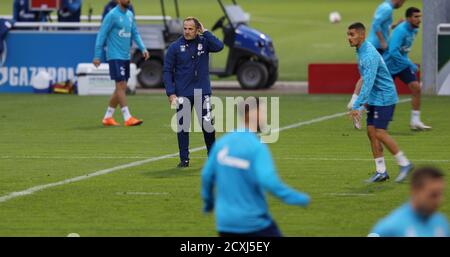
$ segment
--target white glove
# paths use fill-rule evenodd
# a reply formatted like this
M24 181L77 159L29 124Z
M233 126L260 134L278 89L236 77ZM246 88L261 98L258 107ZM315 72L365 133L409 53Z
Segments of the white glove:
M351 110L354 104L354 103L358 97L358 96L357 94L353 94L351 99L348 104L347 107L348 110Z

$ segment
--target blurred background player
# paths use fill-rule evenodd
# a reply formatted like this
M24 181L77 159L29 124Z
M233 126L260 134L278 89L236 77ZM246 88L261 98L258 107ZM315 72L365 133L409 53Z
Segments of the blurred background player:
M390 33L390 29L394 28L403 21L403 19L399 20L397 24L393 24L393 13L394 9L398 9L402 7L405 1L406 0L386 0L379 5L375 11L372 22L371 30L367 39L377 50L380 54L384 53L388 46L388 41ZM354 102L359 95L362 83L361 77L356 84L354 92L350 101L347 107L350 110ZM361 124L358 120L354 120L354 124L356 129L361 129Z
M412 92L412 108L410 126L412 130L424 130L431 129L431 127L426 125L422 122L420 117L421 91L421 86L416 75L418 68L408 57L408 54L411 50L412 45L418 31L418 29L421 23L421 12L419 8L411 7L406 10L405 16L406 21L397 26L393 31L389 40L388 48L384 55L384 59L388 68L394 79L397 77L406 84L407 84Z
M30 0L14 0L13 9L13 18L15 22L38 22L42 21L43 22L48 21L50 12L46 12L34 11L30 10Z
M60 2L60 6L58 12L58 22L80 22L82 5L82 0L61 0Z
M275 222L270 215L264 193L268 191L288 204L306 207L310 201L309 195L298 192L284 184L277 175L271 154L267 145L261 143L256 133L260 130L260 124L266 124L265 108L258 98L249 97L245 102L245 106L242 102L239 109L244 126L235 132L228 133L216 142L202 172L202 198L204 202L204 211L208 213L215 209L216 226L220 236L231 236L278 237L282 235Z
M120 0L110 0L105 6L102 15L102 20L104 20L105 16L114 8L116 7L119 1ZM134 14L135 14L135 12L132 4L130 3L127 8Z
M4 19L0 18L0 67L3 66L3 61L5 60L5 56L3 55L5 50L5 43L6 37L8 33L12 28L14 23L12 20Z
M443 172L433 167L422 167L413 172L411 180L410 193L410 200L377 223L369 236L394 237L450 237L448 220L445 216L437 211L442 204L445 184Z
M373 45L365 40L365 26L361 23L354 23L348 27L347 36L351 47L356 47L359 71L363 82L360 93L353 105L350 114L353 119L361 120L361 109L367 108L367 131L376 165L376 174L367 182L380 182L389 179L385 163L383 151L383 144L395 157L400 168L396 182L404 181L413 166L400 149L395 141L387 132L388 125L393 116L398 97L392 77L389 72L383 59Z
M128 108L126 97L127 82L130 76L130 51L132 40L136 43L146 60L149 58L149 53L144 45L137 29L133 13L128 8L131 0L119 0L119 5L109 12L102 23L101 27L97 36L94 59L93 63L97 68L101 63L101 58L105 45L107 46L107 59L109 66L111 79L116 82L116 88L110 100L106 113L102 122L104 126L118 126L119 124L114 120L113 116L116 106L120 104L123 117L125 122L125 126L135 126L140 125L142 121L132 116Z
M164 61L163 78L167 96L170 104L177 105L177 116L178 126L177 137L179 149L180 162L178 168L184 168L189 166L189 142L190 114L194 105L201 125L205 143L208 153L208 155L215 140L215 133L211 111L211 106L210 97L212 92L209 74L209 54L219 52L224 48L224 44L212 33L206 30L198 19L194 17L187 17L183 23L183 36L172 43L169 47ZM198 98L195 94L196 89L201 92L198 101L193 100ZM183 111L189 105L191 110ZM188 112L189 117L181 117Z
M398 9L402 7L405 1L406 0L386 0L378 6L374 14L372 23L371 30L367 39L382 55L388 47L388 42L390 33L390 29L394 29L397 25L403 21L403 19L397 22L399 23L393 25L393 13L394 9Z

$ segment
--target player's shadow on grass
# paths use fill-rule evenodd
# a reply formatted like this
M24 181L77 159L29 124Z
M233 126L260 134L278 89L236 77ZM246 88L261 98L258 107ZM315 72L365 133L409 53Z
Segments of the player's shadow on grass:
M157 171L151 170L142 173L143 175L154 178L172 178L179 177L198 176L199 174L199 170L200 169L191 167L189 168L172 168L161 170L155 170Z
M391 131L388 133L392 136L412 136L417 134L417 132L411 131Z
M76 127L72 128L76 130L87 131L101 130L108 129L116 129L121 127L106 127L102 125L98 125L94 126L90 126Z
M400 184L389 181L386 182L366 184L362 186L358 187L350 188L346 191L343 193L354 194L374 194L389 191L399 186L399 185Z

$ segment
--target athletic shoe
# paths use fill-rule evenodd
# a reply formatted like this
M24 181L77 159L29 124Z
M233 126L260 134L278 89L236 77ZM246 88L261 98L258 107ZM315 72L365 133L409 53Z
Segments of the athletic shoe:
M430 126L425 125L423 122L419 121L420 122L411 123L410 126L412 130L416 130L420 131L425 130L429 130L433 128Z
M408 174L412 171L414 165L410 164L406 166L400 166L400 169L399 174L395 180L395 182L401 182L407 178Z
M177 166L177 168L185 168L189 167L189 160L183 160L185 161L180 161L180 162Z
M368 180L366 181L369 183L380 182L385 181L390 178L389 177L389 176L387 172L382 173L376 172L377 173Z
M129 118L125 123L125 126L137 126L142 124L143 122L143 121L138 119L134 117Z
M105 126L120 126L120 124L115 121L114 118L110 117L111 118L107 118L102 120L102 124Z

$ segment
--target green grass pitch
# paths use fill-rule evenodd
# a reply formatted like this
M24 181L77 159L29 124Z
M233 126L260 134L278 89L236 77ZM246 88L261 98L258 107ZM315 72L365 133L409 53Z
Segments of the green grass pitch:
M280 61L280 80L301 81L307 81L307 67L309 63L326 62L355 62L355 54L354 49L349 47L346 38L346 29L349 24L356 21L362 21L369 28L375 8L384 0L240 0L238 2L246 12L251 13L251 26L269 35L273 39L275 48ZM197 16L207 28L211 28L216 20L223 15L216 0L181 0L180 5L180 12L182 17L189 16ZM138 15L161 15L160 10L159 0L132 0ZM415 63L422 63L422 33L420 32L413 47L410 57ZM95 14L101 14L103 7L107 0L84 0L83 13L87 15L90 3L93 8ZM405 9L410 6L422 7L422 0L408 0L402 8L394 12L394 21L404 16ZM0 5L0 14L12 13L12 0L1 0ZM328 19L328 14L333 11L339 11L342 16L342 22L338 24L331 24ZM224 67L227 51L214 56L214 66ZM168 15L174 16L173 0L166 0ZM217 36L222 36L222 32L217 32ZM231 0L225 0L224 3L231 3Z
M108 97L87 97L52 95L0 95L0 197L36 186L56 182L148 158L177 153L176 135L169 128L171 113L165 96L155 95L130 96L129 101L132 112L145 120L143 126L132 128L103 128L100 123ZM22 196L0 203L0 236L65 236L70 233L78 233L82 236L215 236L214 217L203 215L200 197L200 171L206 156L205 150L192 153L191 167L185 170L174 169L178 161L177 157L164 159L80 181L53 187L30 195ZM270 145L281 178L288 184L311 195L313 203L306 209L286 205L269 196L270 210L285 236L366 236L376 221L407 200L408 184L396 184L392 181L375 185L367 185L363 182L375 171L365 131L355 131L346 116L283 131L278 142ZM442 168L446 172L450 171L449 138L450 124L447 112L450 106L450 97L423 97L423 120L433 126L433 131L422 133L411 132L408 127L410 108L409 103L399 104L390 131L410 159L417 165L430 163ZM280 124L284 126L344 111L349 96L334 96L280 95ZM191 147L203 146L201 133L191 134ZM391 156L387 154L388 172L395 177L398 170ZM449 216L450 206L447 202L441 211ZM446 198L450 196L450 190L446 190ZM118 111L115 116L121 121Z

